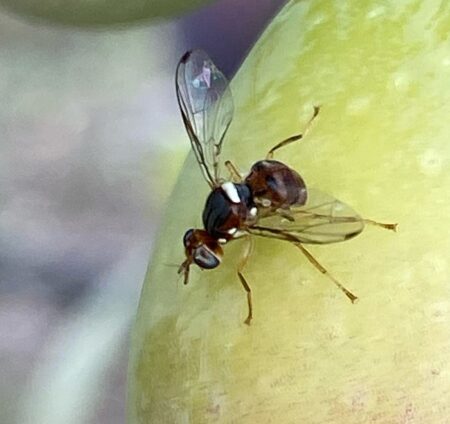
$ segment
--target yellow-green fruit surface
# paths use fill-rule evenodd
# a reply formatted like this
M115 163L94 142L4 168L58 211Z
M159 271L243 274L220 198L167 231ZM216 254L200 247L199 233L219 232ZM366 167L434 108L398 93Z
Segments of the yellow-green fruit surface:
M225 247L224 264L212 271L192 270L189 285L183 286L171 264L183 261L182 237L186 229L201 225L201 214L208 189L191 154L186 162L171 198L143 290L134 332L129 371L129 423L309 423L450 423L450 194L450 2L433 0L427 2L410 0L374 2L317 0L289 2L264 33L231 84L237 108L222 157L233 161L244 171L278 141L302 130L316 104L323 106L307 138L280 151L276 157L299 171L309 186L319 188L349 204L365 217L400 224L396 233L368 226L360 236L344 243L310 247L316 258L361 299L353 305L289 243L259 239L245 273L254 294L254 319L250 327L243 324L247 312L245 294L235 274L242 243L238 240Z

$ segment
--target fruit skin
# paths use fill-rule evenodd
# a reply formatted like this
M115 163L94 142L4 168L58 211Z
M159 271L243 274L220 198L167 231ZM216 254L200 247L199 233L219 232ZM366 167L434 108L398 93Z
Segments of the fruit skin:
M88 0L42 0L38 1L30 0L0 0L1 5L13 12L31 19L42 19L52 23L74 26L100 26L113 25L144 21L148 19L155 18L178 16L185 12L212 2L212 0L173 0L169 1L163 0Z
M450 414L449 394L450 308L449 292L450 210L450 83L450 9L445 2L394 1L374 2L317 0L290 2L273 21L249 55L232 84L237 108L222 155L246 171L276 142L302 130L317 103L323 107L307 138L282 150L275 157L297 170L307 183L340 198L368 218L400 223L397 234L370 227L354 240L335 245L310 247L312 252L337 277L361 298L354 306L287 243L259 239L245 273L254 293L254 320L249 328L242 323L246 313L245 295L234 273L240 247L239 240L225 247L224 262L214 271L193 270L188 287L178 282L175 269L165 264L183 261L182 237L186 229L199 224L207 188L191 155L186 162L167 208L166 219L156 246L143 290L134 330L129 370L129 423L276 423L444 423Z

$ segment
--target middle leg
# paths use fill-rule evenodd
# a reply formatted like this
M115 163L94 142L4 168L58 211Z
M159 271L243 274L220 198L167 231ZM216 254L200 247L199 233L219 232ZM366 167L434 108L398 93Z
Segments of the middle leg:
M237 169L231 161L227 160L225 163L225 165L229 172L232 180L235 183L242 183L243 181L243 179L241 175L238 171Z
M237 269L237 275L247 294L248 311L248 315L245 321L244 320L245 324L250 325L253 316L252 297L252 292L250 287L243 274L242 273L244 268L248 261L253 249L253 238L248 234L245 239L246 244L242 252L241 258L238 264Z

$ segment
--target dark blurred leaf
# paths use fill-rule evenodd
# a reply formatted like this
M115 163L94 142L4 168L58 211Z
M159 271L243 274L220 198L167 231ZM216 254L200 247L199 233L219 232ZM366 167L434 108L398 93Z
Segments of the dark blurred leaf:
M154 18L175 16L209 3L214 0L130 0L126 1L120 0L42 0L38 1L30 0L0 0L0 5L12 12L31 19L41 19L53 23L74 26L104 26L131 23Z

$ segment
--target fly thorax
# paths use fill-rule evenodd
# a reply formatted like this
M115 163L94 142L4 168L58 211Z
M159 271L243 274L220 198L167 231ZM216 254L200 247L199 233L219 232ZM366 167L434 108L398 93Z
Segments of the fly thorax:
M216 238L229 240L236 237L240 234L239 230L245 229L248 224L248 219L254 206L251 191L247 184L237 184L230 182L225 182L211 192L207 199L203 213L203 221L206 231Z

